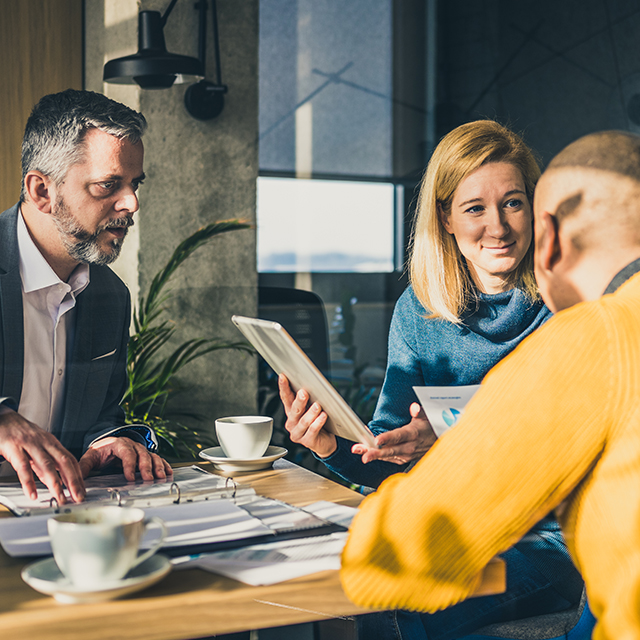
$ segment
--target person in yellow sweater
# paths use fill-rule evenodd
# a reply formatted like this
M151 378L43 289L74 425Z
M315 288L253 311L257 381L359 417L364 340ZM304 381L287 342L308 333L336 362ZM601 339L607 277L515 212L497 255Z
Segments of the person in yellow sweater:
M457 426L445 434L411 472L392 476L361 505L343 554L341 577L346 594L356 603L365 607L433 612L462 601L473 592L488 561L514 544L545 515L556 508L573 560L584 576L590 607L598 621L593 636L596 640L640 639L640 135L612 131L590 134L569 145L554 158L538 183L535 195L535 270L542 297L556 315L488 373Z

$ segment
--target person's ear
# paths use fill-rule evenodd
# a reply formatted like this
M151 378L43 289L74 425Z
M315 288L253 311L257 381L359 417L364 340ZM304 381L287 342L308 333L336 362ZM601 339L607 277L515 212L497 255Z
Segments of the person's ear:
M444 228L449 234L453 235L453 231L450 223L449 216L445 212L440 202L436 204L437 209L437 213L441 223Z
M33 170L27 173L24 180L25 188L28 197L28 201L41 213L50 214L53 210L55 199L55 187L53 181L47 176L38 171Z
M562 247L560 242L558 221L551 213L543 211L536 222L536 225L540 224L540 230L536 238L538 258L539 265L545 270L551 272L562 258Z

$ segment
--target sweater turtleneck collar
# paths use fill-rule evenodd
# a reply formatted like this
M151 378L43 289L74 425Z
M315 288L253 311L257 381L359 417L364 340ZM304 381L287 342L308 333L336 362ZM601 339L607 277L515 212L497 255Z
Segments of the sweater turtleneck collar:
M533 301L525 292L518 288L495 294L477 293L475 298L471 300L462 317L463 326L475 333L495 342L505 342L512 339L520 334L531 324L543 305L542 301Z

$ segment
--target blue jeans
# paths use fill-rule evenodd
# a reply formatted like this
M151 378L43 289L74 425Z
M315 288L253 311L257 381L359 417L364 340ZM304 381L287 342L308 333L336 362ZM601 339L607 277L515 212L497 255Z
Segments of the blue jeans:
M562 611L578 603L582 592L582 579L567 554L561 534L546 527L538 534L536 528L518 543L500 556L506 561L507 573L507 590L501 594L471 598L444 610L431 614L423 614L404 611L389 611L359 616L357 622L359 640L449 640L463 638L485 625ZM539 562L542 553L543 563Z

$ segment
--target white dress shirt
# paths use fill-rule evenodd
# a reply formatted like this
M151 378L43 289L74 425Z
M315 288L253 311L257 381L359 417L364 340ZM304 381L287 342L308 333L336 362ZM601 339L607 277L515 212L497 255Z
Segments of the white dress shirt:
M62 419L66 373L67 351L73 347L73 333L76 298L89 284L89 265L80 264L72 273L68 282L62 282L40 252L30 235L23 218L20 213L17 230L22 288L24 335L24 356L23 383L18 412L25 418L48 432Z

